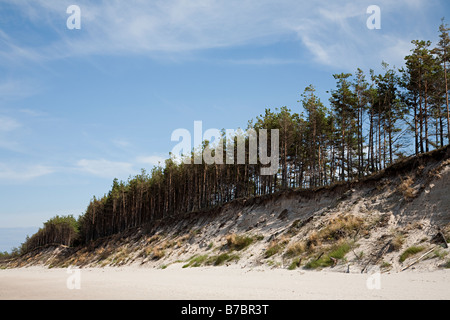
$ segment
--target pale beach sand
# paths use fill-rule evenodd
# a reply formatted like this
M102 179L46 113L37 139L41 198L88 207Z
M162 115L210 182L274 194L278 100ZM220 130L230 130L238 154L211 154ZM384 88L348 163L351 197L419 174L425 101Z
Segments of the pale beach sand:
M163 270L159 269L132 266L120 268L85 268L68 274L68 269L58 268L51 269L36 267L0 270L0 299L145 299L198 300L203 299L238 300L333 299L450 299L450 269L430 272L414 270L400 273L383 273L369 279L369 274L352 273L291 271L280 269L257 268L251 269L242 269L236 266L224 267L181 268L181 264L174 264ZM78 283L80 288L68 289Z

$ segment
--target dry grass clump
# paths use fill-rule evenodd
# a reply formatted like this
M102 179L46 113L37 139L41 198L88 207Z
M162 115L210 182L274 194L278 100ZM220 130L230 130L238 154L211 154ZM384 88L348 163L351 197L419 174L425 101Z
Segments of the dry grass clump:
M140 256L145 258L149 257L154 260L158 260L165 256L165 252L166 246L164 245L160 245L153 247L151 246L144 248L140 254Z
M161 235L157 234L154 235L147 239L147 244L151 244L151 243L159 241L162 237Z
M286 250L285 256L289 258L295 257L307 251L307 245L305 241L298 241L288 246Z
M411 176L407 175L405 179L402 180L402 181L397 188L397 191L401 193L404 197L406 200L414 198L416 196L416 192L414 188L411 187L414 182Z
M425 229L424 228L423 222L419 221L415 221L413 222L409 222L404 228L403 226L403 231L406 233L412 231L421 230Z
M94 253L95 256L98 257L98 261L106 260L107 259L113 254L113 250L110 248L104 247L103 247L96 249L96 251Z
M352 215L346 215L344 216L340 216L333 219L323 228L318 232L312 232L309 236L308 247L311 247L311 245L318 246L325 242L336 241L348 237L357 232L364 227L364 221L362 218Z
M317 247L320 247L322 244L322 240L317 231L313 230L309 235L307 240L306 245L308 251L315 251L313 250Z
M342 215L333 218L327 222L324 226L317 230L312 230L305 239L291 244L286 250L285 257L290 258L296 258L292 262L289 268L294 269L300 265L302 260L309 260L304 267L307 269L312 269L333 266L340 260L344 259L345 255L354 247L356 235L364 233L370 226L365 222L363 218L350 214Z
M154 260L158 260L165 256L165 251L160 247L155 247L152 252L153 253L152 255L152 259Z
M237 235L234 233L227 236L226 239L228 247L231 251L235 250L238 251L242 250L249 246L254 240L252 237L240 235Z
M129 260L129 256L131 252L131 250L130 249L126 247L122 247L114 256L111 261L112 265L114 265L119 266L124 264Z
M170 248L175 247L176 244L177 246L177 242L173 240L165 240L161 242L158 246L159 247L162 249L166 249Z
M393 252L394 251L399 251L402 246L404 242L404 236L402 235L398 235L396 236L395 236L391 243Z
M189 235L185 234L185 235L179 237L174 240L176 242L176 246L179 248L182 247L183 244L188 240L189 240Z
M405 241L405 236L401 233L399 233L395 235L391 242L391 249L394 251L399 251L402 246L403 245Z

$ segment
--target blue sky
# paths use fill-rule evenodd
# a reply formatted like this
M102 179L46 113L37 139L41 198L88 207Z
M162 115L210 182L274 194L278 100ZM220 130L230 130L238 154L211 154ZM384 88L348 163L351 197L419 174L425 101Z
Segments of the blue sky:
M354 72L358 66L368 73L370 67L378 71L382 60L399 67L411 47L410 40L417 39L437 40L440 18L450 12L450 4L443 0L357 1L243 0L88 1L0 0L0 228L37 227L56 214L72 214L77 216L84 211L92 196L101 196L108 191L115 176L123 180L164 160L176 143L169 139L176 128L186 128L192 132L194 120L203 120L203 128L245 128L249 120L264 112L265 107L275 108L285 106L300 113L299 95L307 85L314 84L323 102L328 103L327 91L334 87L333 73ZM81 30L68 30L66 8L74 3L81 8ZM374 3L381 8L381 30L368 30L366 8Z

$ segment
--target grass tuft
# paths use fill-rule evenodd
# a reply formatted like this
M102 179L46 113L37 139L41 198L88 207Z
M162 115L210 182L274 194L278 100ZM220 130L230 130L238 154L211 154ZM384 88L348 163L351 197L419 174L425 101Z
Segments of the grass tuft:
M218 266L222 265L227 262L229 262L235 260L235 261L239 260L239 256L235 254L232 254L224 253L217 256L214 256L209 259L208 258L207 264L213 264L214 266Z
M253 243L254 239L252 237L244 236L237 235L233 233L233 234L227 236L226 238L228 247L229 247L230 251L237 250L235 251L240 251L244 249Z
M416 192L415 191L411 186L413 183L414 182L411 176L407 176L400 184L397 189L400 193L402 193L404 197L406 200L414 198L416 196Z
M305 266L306 269L314 269L328 267L332 266L334 263L332 258L339 260L343 259L348 252L352 249L353 245L349 242L345 242L331 247L329 252L323 254L318 258L310 260Z
M403 252L399 258L399 260L401 263L403 262L410 257L413 256L418 253L423 251L425 248L421 246L413 246L411 247L410 247Z
M402 246L405 240L405 238L403 234L399 233L393 239L391 243L391 247L393 251L399 251Z
M264 257L267 258L268 258L278 253L283 250L289 241L288 239L284 238L282 239L280 239L272 240L268 248L265 252Z
M288 259L289 258L295 257L305 252L307 248L307 244L303 241L298 241L300 242L296 242L288 246L285 255Z
M301 259L302 258L298 257L294 259L293 260L290 265L289 264L288 270L293 270L300 266Z
M192 267L199 267L208 259L208 255L203 255L197 256L199 255L195 255L189 259L187 264L183 265L183 268Z

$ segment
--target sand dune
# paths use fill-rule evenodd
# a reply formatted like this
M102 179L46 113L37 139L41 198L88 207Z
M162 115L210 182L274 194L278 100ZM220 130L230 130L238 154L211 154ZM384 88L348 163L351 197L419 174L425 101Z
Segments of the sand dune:
M291 271L280 269L257 268L251 269L242 269L236 266L211 268L207 267L182 269L180 265L172 265L165 269L131 267L115 268L89 268L76 270L60 268L50 269L39 267L0 270L0 299L174 299L179 300L192 299L249 300L280 299L450 299L450 270L427 272L412 271L387 274L368 274L352 273Z
M170 219L147 228L131 229L124 233L101 239L83 247L48 246L3 263L0 269L0 299L215 299L225 300L320 299L450 299L450 271L449 248L444 248L450 236L450 201L448 195L450 176L450 159L443 161L431 161L415 173L412 165L410 190L415 196L406 198L399 188L403 183L403 178L392 171L352 186L339 185L316 192L297 190L267 197L244 199L227 204L215 211L188 214L181 219ZM323 256L331 261L331 252L345 252L334 256L334 264L312 265ZM371 268L381 268L385 273L370 273ZM70 265L83 266L78 270L63 268ZM320 271L304 271L315 267Z

